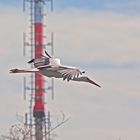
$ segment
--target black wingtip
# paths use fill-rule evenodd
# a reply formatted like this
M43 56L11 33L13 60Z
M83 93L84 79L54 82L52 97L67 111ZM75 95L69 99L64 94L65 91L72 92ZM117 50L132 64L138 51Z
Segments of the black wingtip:
M34 59L31 60L27 62L30 64L34 62Z
M45 53L50 59L51 57L45 49Z

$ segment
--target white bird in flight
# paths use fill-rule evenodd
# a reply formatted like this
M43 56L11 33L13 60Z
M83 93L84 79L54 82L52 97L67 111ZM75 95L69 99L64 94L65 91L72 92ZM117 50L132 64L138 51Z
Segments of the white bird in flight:
M10 73L38 73L46 76L52 78L52 77L59 78L63 78L63 80L64 80L71 81L69 80L77 81L86 82L90 83L99 87L102 87L95 82L86 76L80 76L86 72L83 71L82 73L78 68L74 67L65 66L60 63L60 59L59 58L51 57L47 52L46 50L45 53L47 56L48 57L44 56L42 57L37 59L33 59L28 62L30 65L30 63L34 63L34 68L26 69L21 69L15 68L17 69L12 69L11 68Z

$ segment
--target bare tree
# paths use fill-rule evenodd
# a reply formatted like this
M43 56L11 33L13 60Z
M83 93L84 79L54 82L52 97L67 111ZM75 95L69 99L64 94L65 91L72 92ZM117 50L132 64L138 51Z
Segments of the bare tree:
M11 127L8 134L6 135L2 135L0 138L0 140L29 140L30 136L30 129L28 128L24 125L23 126L19 124L20 125L15 125L11 126Z

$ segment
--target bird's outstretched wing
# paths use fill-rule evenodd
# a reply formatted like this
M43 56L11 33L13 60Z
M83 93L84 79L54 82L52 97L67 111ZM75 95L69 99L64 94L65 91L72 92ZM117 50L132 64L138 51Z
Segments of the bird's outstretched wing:
M62 74L63 81L64 80L65 80L69 81L75 78L76 77L80 77L78 76L83 74L82 73L79 69L70 67L63 66L59 66L58 68L58 72Z
M80 77L78 76L81 75L85 72L82 72L78 69L74 67L60 66L61 65L57 66L53 66L49 65L50 66L45 65L47 66L41 66L37 68L40 70L44 70L48 71L52 72L50 71L55 72L61 74L61 78L62 76L63 80L67 80L68 81L72 80L76 77Z

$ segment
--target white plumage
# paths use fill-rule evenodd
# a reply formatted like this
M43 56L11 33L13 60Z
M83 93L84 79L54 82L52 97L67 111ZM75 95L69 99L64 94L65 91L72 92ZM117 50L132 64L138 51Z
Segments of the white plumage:
M60 59L52 57L45 51L45 52L48 57L40 58L40 60L38 59L33 59L28 62L28 63L32 63L33 61L35 68L27 69L12 69L11 68L10 73L36 73L36 72L46 76L48 77L63 78L63 80L67 80L68 81L72 80L75 81L79 81L88 82L95 85L99 87L102 87L95 82L90 79L86 76L81 76L81 75L86 72L81 72L78 68L66 66L64 66L60 63Z

